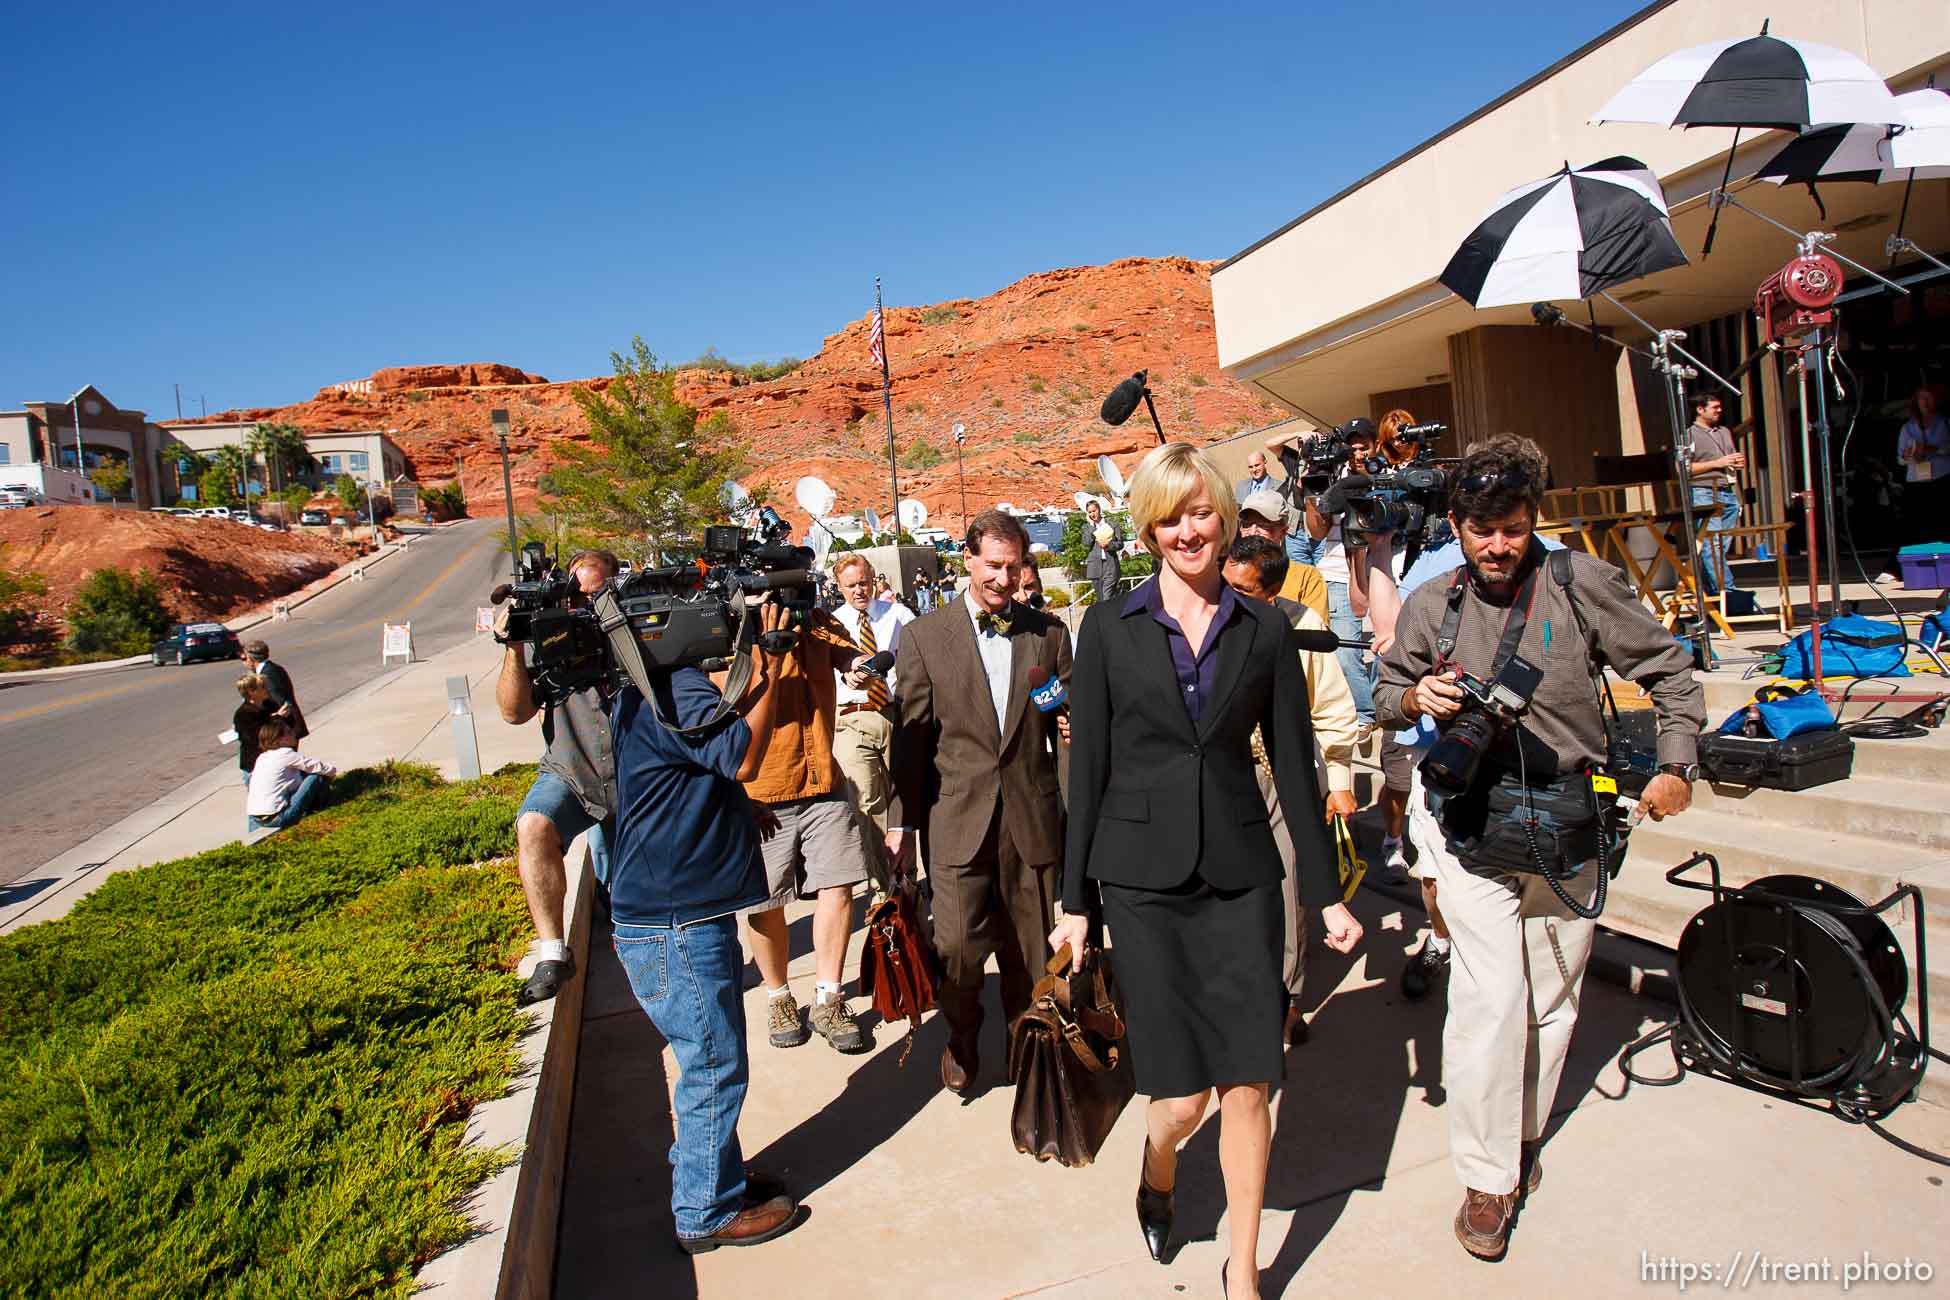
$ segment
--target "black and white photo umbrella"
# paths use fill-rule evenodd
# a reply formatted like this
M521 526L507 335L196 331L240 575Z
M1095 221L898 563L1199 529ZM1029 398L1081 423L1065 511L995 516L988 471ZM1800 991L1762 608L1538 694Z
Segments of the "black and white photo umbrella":
M1659 60L1622 88L1592 118L1598 122L1632 122L1684 127L1721 126L1802 130L1815 125L1865 123L1884 127L1901 119L1882 77L1855 55L1826 45L1769 35L1764 25L1761 35L1716 41L1684 49Z
M1584 299L1613 286L1688 262L1673 235L1662 190L1652 172L1636 158L1615 157L1583 167L1565 169L1507 192L1462 244L1439 277L1441 283L1478 308L1551 300Z
M1890 148L1891 161L1899 168L1914 169L1916 178L1921 179L1950 175L1950 91L1929 87L1897 96L1896 101L1904 128L1893 137Z
M1890 127L1864 124L1843 124L1815 129L1791 141L1756 172L1756 178L1776 184L1838 182L1879 183L1904 180L1907 174L1892 163Z

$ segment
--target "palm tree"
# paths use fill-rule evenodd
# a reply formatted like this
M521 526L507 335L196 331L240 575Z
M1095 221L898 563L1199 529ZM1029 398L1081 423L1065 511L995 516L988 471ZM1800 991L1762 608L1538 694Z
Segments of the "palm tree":
M305 472L315 467L315 461L309 452L303 432L292 424L259 422L245 439L244 449L265 465L267 472L266 495L280 485L269 480L284 478L292 474Z
M216 448L205 457L208 475L214 476L235 489L239 496L248 502L247 480L249 471L249 459L245 448L234 444L228 444Z

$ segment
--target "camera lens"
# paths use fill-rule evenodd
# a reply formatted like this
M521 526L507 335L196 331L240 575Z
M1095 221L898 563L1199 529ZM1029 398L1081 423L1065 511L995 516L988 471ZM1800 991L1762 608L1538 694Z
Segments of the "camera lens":
M1484 755L1497 734L1497 722L1480 708L1465 708L1434 743L1420 765L1420 770L1426 782L1445 794L1464 794L1474 781Z

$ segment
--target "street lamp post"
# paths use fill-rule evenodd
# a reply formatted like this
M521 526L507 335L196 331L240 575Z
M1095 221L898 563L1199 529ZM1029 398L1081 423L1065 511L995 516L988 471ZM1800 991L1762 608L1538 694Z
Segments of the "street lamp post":
M499 442L504 478L504 492L510 541L511 566L515 564L519 554L518 536L513 506L511 474L508 443L509 423L508 411L503 407L491 410L491 421Z
M967 510L963 451L966 435L965 424L958 423L953 426L953 436L957 449L957 468L960 493L963 528L967 527Z

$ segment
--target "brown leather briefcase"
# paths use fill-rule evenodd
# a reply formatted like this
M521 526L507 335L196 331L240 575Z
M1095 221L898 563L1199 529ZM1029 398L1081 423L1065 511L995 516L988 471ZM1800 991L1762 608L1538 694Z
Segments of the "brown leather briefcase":
M920 1017L935 1006L938 979L937 958L920 919L916 889L910 879L897 880L891 893L879 894L870 905L866 917L866 939L861 968L861 990L886 1024L905 1018L910 1023L900 1062L904 1066Z
M1015 1098L1010 1127L1016 1148L1042 1162L1053 1158L1069 1168L1091 1164L1135 1090L1134 1077L1122 1047L1125 1033L1113 974L1098 951L1088 951L1080 974L1067 975L1072 956L1066 944L1048 964L1049 974L1034 987L1032 1005L1011 1025L1009 1063Z

